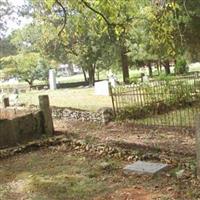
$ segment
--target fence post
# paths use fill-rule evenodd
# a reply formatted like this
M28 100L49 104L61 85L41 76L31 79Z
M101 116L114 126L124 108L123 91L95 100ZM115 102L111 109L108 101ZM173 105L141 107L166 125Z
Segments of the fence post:
M40 95L39 98L39 104L40 108L43 113L44 121L44 128L45 134L50 135L50 136L53 135L54 131L53 122L52 115L49 103L49 99L48 95Z
M196 117L196 123L195 121L196 125L195 123L196 129L196 157L197 161L196 165L197 163L196 167L197 165L196 171L197 169L196 173L197 171L197 177L200 178L200 115L199 113Z
M114 116L116 117L116 112L114 102L114 98L111 84L109 81L109 92L111 97L113 109Z
M10 98L3 98L3 107L5 108L10 106L9 99Z

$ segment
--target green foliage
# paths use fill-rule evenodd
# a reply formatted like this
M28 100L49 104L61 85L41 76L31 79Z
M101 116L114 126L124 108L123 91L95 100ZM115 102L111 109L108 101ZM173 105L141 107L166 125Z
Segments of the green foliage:
M25 53L16 55L13 56L3 57L1 60L2 65L3 69L4 72L7 77L12 77L14 76L22 80L27 82L31 87L32 85L34 80L39 79L41 79L46 80L47 78L48 72L47 74L48 69L49 71L50 65L47 60L46 60L39 55L41 54L35 53Z
M53 5L54 5L56 1L54 0L46 0L44 1L48 8L49 9L51 9Z
M8 28L8 24L7 22L9 17L10 19L11 15L14 11L13 7L9 4L11 4L8 0L4 0L0 2L0 20L1 18L0 23L0 39L4 37L6 32Z
M136 76L138 77L134 76L130 78L129 81L131 83L138 84L136 83L140 82L140 77Z
M195 84L185 81L175 81L171 80L173 81L160 82L160 87L154 87L146 85L142 86L140 86L140 94L136 93L141 97L137 97L142 101L144 102L137 104L132 103L134 102L126 102L130 105L129 106L125 106L121 108L119 113L118 114L119 119L126 119L124 118L133 119L140 119L156 115L167 113L174 110L185 108L195 105L199 102L200 98L200 93L199 95L198 89ZM143 95L144 92L145 98ZM132 95L131 92L130 95ZM127 99L129 99L128 96Z
M49 81L48 80L49 69L52 68L51 63L46 60L47 59L39 58L37 66L35 69L35 76L37 80Z
M189 69L187 65L187 63L185 59L186 58L180 57L178 57L177 61L176 59L175 72L177 74L183 74L187 73Z
M66 1L62 2L62 6L64 7L66 11L61 13L67 15L67 19L65 26L62 30L61 34L61 38L67 47L67 51L72 52L76 52L77 60L79 61L79 65L85 64L84 69L91 70L91 62L99 69L111 68L115 66L119 69L120 64L122 66L123 76L124 81L129 78L129 74L127 68L130 64L128 61L127 46L126 41L129 37L128 33L131 29L133 21L137 19L140 15L141 5L145 5L144 0L139 2L135 0L121 1L101 1L99 0L95 1L91 1L83 0L78 2L74 1ZM54 5L55 9L58 5ZM79 57L80 54L84 56ZM74 12L69 12L72 10Z
M16 48L11 42L10 39L10 37L6 37L8 38L4 38L0 39L0 58L7 56L16 54L17 49Z
M167 83L170 81L174 80L174 77L169 75L167 75L164 73L160 73L156 78L155 76L155 80L161 81L165 81Z
M180 25L181 31L182 35L183 33L184 45L184 49L188 56L188 60L197 62L200 58L200 51L199 53L200 45L200 2L199 0L195 1L185 1L183 4L183 2L179 0L178 2L179 2L180 9L178 21Z
M170 97L168 97L167 102L169 102L169 105L173 105L178 108L181 107L189 106L195 103L199 100L199 94L195 91L198 89L194 86L196 85L192 85L186 82L180 81L179 80L176 84L172 84L168 86L168 90L170 95Z
M119 0L110 1L100 0L93 1L89 0L80 0L76 1L72 0L64 1L47 0L43 1L35 0L30 0L28 5L33 22L12 34L12 42L17 48L19 53L24 53L37 52L44 56L62 63L73 63L81 67L92 82L94 82L94 77L95 70L100 71L106 69L122 70L124 80L129 79L128 67L135 65L139 67L147 65L162 63L173 60L179 55L188 54L198 60L200 39L199 9L200 5L199 1L188 1L184 4L181 0L175 1L165 1L163 5L155 4L147 0L129 0L125 1ZM182 73L187 70L185 69L183 63L177 67L177 73Z

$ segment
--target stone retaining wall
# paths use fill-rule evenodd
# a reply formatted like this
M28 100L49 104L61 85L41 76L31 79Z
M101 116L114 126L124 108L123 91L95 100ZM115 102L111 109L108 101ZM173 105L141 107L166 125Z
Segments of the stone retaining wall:
M79 110L70 108L68 108L52 107L52 117L58 119L73 120L88 121L100 123L107 123L113 120L113 112L112 108L102 108L97 111L98 112L92 112L83 110Z
M31 113L23 116L17 117L11 120L9 119L1 119L0 122L0 148L3 148L26 142L31 140L34 139L41 137L42 134L44 134L44 128L43 123L44 123L42 111L39 111L35 113Z
M17 107L8 107L4 108L0 108L0 120L5 119L11 119L9 120L16 118L16 117L20 117L24 116L33 112L39 111L39 109L35 108L33 108L29 109L31 108Z
M39 96L39 107L28 108L20 107L14 108L16 107L10 107L0 108L0 149L20 144L21 143L22 144L31 140L36 139L40 137L44 134L51 136L54 134L53 120L52 119L51 110L49 106L49 99L47 95L41 95L43 96Z

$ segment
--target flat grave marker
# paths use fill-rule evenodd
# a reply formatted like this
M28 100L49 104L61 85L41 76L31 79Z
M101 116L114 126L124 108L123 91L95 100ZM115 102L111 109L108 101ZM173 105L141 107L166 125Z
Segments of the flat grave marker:
M165 170L168 166L167 164L158 163L154 163L141 161L138 161L132 164L128 165L123 169L124 173L129 174L149 174L153 175L161 171Z

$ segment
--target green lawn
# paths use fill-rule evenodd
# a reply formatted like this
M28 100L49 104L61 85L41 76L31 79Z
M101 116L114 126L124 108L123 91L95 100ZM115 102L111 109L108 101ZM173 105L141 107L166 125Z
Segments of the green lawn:
M69 83L76 82L80 82L84 81L84 77L83 74L76 74L78 75L74 75L67 77L57 77L57 81L60 83Z
M112 97L106 96L96 96L95 93L94 88L77 88L75 89L61 89L53 91L51 90L36 91L32 91L25 93L21 93L19 96L19 102L24 103L28 105L34 104L37 105L38 103L38 96L46 94L49 95L50 100L50 104L53 106L64 107L70 107L89 110L95 111L102 107L112 107L111 98Z

